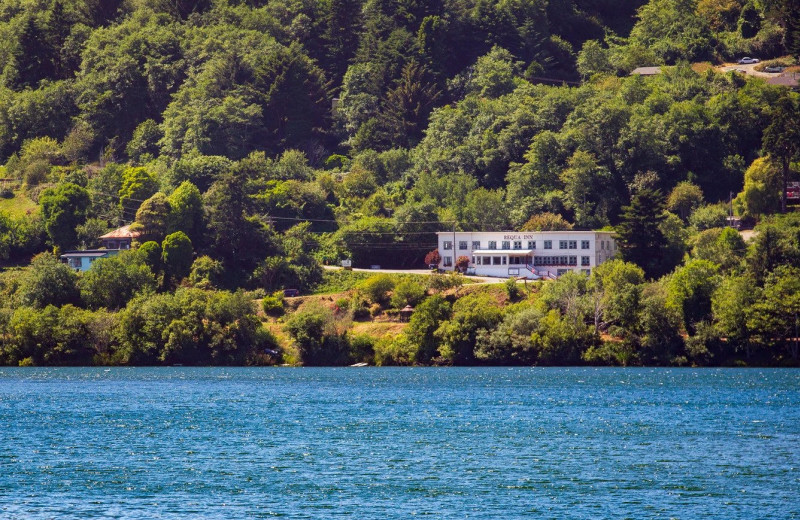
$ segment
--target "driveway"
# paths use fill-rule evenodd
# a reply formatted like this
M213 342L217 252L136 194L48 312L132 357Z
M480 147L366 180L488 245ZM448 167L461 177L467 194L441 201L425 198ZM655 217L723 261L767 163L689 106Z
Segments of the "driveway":
M431 275L436 273L429 269L376 269L352 268L352 271L357 272L399 274ZM466 276L466 278L479 283L497 283L506 282L506 278L487 277L475 276ZM342 268L338 266L323 266L324 269L329 270L341 270Z
M782 73L768 73L755 70L755 67L760 64L745 64L727 63L720 66L716 69L722 72L736 71L734 70L742 71L748 75L767 78L779 76Z

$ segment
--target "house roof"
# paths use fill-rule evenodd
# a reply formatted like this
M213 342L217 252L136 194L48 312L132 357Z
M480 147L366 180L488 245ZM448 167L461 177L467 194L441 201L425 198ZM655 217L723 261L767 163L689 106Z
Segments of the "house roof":
M131 238L135 238L139 237L141 233L136 231L132 232L130 230L130 225L126 225L119 228L103 235L98 238L103 239L110 239Z
M85 258L96 258L103 257L111 253L116 253L116 250L85 250L81 251L68 251L62 254L60 258L74 258L78 257Z
M659 74L661 73L661 67L657 66L652 66L648 67L638 67L631 71L630 75L640 75L647 76Z
M767 83L772 85L785 86L789 87L796 88L800 85L800 74L796 73L786 73L767 79Z

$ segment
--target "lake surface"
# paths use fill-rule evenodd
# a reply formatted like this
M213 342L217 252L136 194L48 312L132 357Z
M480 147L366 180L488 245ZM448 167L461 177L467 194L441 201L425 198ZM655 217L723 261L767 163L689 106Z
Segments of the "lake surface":
M440 518L645 519L800 519L800 370L779 369L451 368L278 369L274 368L0 368L0 519L91 518L347 518L370 519L422 517Z

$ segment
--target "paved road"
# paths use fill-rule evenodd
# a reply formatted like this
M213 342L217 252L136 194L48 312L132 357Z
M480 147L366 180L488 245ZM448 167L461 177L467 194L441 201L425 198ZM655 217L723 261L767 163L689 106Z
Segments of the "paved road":
M430 275L435 274L434 272L428 269L374 269L352 268L352 271L359 272L379 273L398 274L407 274ZM480 283L497 283L506 282L506 278L487 277L475 276L468 276L469 279ZM343 268L336 266L323 266L324 269L329 270L340 270Z

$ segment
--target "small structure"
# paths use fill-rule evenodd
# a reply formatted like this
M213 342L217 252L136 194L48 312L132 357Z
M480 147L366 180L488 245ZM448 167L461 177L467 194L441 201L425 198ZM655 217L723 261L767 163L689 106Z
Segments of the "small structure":
M103 235L99 239L101 243L101 249L80 250L68 251L60 256L61 260L77 271L87 271L91 266L93 262L100 258L106 258L117 255L121 250L130 250L133 240L139 237L140 233L130 231L130 225L119 228Z
M130 225L126 225L99 237L103 248L108 249L130 249L131 247L132 241L140 236L140 232L131 232Z
M765 81L771 85L782 86L790 88L796 90L800 89L800 73L794 72L789 72L773 77L769 78Z
M661 74L661 67L657 66L651 66L649 67L638 67L631 71L630 75L652 76L656 75Z
M116 256L120 251L116 249L97 249L95 250L67 251L59 257L72 268L78 271L88 271L94 261L101 258L107 258L112 256Z
M407 322L411 319L410 318L414 311L413 307L409 305L408 305L399 311L400 318L402 322Z

